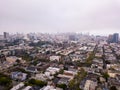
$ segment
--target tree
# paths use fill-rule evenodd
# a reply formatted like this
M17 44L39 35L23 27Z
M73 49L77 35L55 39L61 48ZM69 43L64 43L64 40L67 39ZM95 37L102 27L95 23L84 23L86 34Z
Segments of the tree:
M89 54L89 56L86 61L86 63L89 67L91 65L92 61L95 57L95 53L93 52Z
M59 73L59 74L63 74L64 72L64 70L62 68Z
M69 90L81 90L79 87L80 83L76 82L76 80L74 79L70 81L68 87L69 85Z
M9 89L13 87L12 82L12 81L8 76L3 74L4 73L0 73L0 84L4 89L2 90L11 90ZM7 87L6 88L6 86L7 86Z
M69 89L71 90L75 90L75 79L74 79L70 81L68 87L69 85Z
M29 85L34 85L42 87L46 85L47 85L47 83L43 81L39 80L31 79L27 82L29 83L25 83Z
M15 61L18 63L20 63L20 60L18 59Z
M57 87L62 88L64 90L68 87L67 86L66 84L58 84Z
M35 79L31 79L27 82L32 85L35 84Z
M112 86L111 88L110 86L110 90L117 90L116 86Z
M107 83L109 76L107 72L106 72L104 73L103 74L103 78L107 79L106 80Z
M10 79L6 77L0 77L0 85L5 85L3 86L8 85L11 83L11 79Z
M87 74L83 68L82 67L80 71L77 71L79 72L75 75L74 79L69 82L69 86L68 84L70 90L80 90L79 86L81 82L84 78L84 76L85 78Z

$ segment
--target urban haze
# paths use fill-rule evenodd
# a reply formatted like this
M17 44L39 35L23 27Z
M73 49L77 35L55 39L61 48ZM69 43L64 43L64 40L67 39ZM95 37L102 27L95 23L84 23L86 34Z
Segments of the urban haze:
M97 34L106 35L111 34L114 32L119 32L120 26L119 27L120 19L120 1L118 0L103 0L105 1L98 0L74 0L76 1L70 0L0 0L0 31L3 32L5 31L8 32L12 33L17 32L25 33L34 32L53 33L62 32L70 32L85 33L89 32L91 34Z
M120 40L119 36L120 32L120 0L0 0L0 90L120 90Z

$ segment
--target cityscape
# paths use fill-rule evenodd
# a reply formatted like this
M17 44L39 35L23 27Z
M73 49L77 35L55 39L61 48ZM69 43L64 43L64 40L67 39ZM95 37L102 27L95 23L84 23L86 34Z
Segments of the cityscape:
M120 0L0 0L0 90L120 90Z
M77 33L59 33L55 34L37 33L19 34L21 33L13 34L9 34L8 32L4 32L4 33L0 35L0 90L120 90L120 43L119 34L117 33L112 34L108 36L102 36Z

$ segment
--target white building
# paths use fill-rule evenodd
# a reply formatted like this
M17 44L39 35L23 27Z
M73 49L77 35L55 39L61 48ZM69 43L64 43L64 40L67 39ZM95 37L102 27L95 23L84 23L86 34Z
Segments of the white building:
M97 82L91 81L92 80L87 80L84 87L84 90L95 90L96 86L97 86Z
M28 86L25 88L21 90L31 90L32 86Z
M18 90L24 86L24 83L21 83L15 86L11 89L9 90Z
M62 56L50 56L50 61L60 61L61 57Z
M46 72L50 72L51 75L53 75L60 71L60 68L52 67L50 67L46 69Z
M48 86L50 85L46 86L39 90L62 90L64 89L58 88L56 86L56 88L52 86Z

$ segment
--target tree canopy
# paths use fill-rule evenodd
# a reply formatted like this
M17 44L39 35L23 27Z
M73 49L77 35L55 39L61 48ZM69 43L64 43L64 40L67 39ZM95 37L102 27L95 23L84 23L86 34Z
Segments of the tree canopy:
M47 83L43 81L34 79L31 79L25 84L33 86L34 85L42 87L46 85L47 85Z

